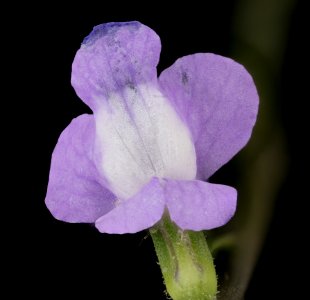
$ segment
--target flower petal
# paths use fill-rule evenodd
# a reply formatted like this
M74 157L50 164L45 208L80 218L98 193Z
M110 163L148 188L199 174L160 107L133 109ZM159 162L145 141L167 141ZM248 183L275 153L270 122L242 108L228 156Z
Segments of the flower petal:
M96 226L100 232L107 233L115 233L119 234L128 233L136 233L152 226L159 221L163 214L165 204L163 190L158 178L153 178L150 182L141 189L136 195L129 199L120 203L116 208L96 221Z
M239 64L228 58L212 54L194 54L179 59L170 67L161 73L159 81L164 93L190 128L195 145L197 158L197 179L207 179L224 164L230 160L239 150L245 146L251 135L252 129L255 123L258 107L258 97L255 85L249 73Z
M188 129L169 102L159 90L156 70L161 46L159 38L154 31L138 22L129 22L125 23L110 23L97 26L85 41L76 55L72 69L72 83L77 93L94 111L96 123L96 152L99 158L96 162L99 171L109 181L109 188L119 199L124 200L132 197L153 177L168 177L174 179L193 179L196 175L196 160L195 149Z
M201 181L173 181L169 180L165 187L165 194L167 201L168 210L171 218L178 226L184 230L196 230L194 231L206 230L222 226L228 222L234 214L236 207L237 193L235 189L228 186L213 184Z
M157 76L156 67L158 63L161 46L160 40L157 34L152 30L146 26L138 22L126 22L124 23L108 23L96 26L88 37L84 41L76 55L72 67L72 75L71 82L76 92L81 99L94 110L103 102L109 98L110 93L118 92L127 87L133 87L146 82L157 82Z
M93 163L93 151L95 128L94 116L90 115L82 115L72 121L70 125L63 131L60 137L53 153L50 172L48 188L45 203L55 218L61 220L69 222L95 222L95 220L112 209L115 196L108 190L104 186L103 179L98 176L98 173Z

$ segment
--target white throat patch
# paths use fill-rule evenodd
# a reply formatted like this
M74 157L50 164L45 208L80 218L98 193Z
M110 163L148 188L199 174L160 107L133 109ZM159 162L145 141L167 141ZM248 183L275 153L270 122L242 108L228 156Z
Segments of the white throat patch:
M108 181L110 190L121 200L127 199L135 194L153 177L186 180L193 180L196 175L196 158L195 149L188 129L159 90L149 85L140 85L136 87L126 87L123 92L111 95L107 102L102 104L102 108L95 113L96 127L96 147L100 154L99 170Z

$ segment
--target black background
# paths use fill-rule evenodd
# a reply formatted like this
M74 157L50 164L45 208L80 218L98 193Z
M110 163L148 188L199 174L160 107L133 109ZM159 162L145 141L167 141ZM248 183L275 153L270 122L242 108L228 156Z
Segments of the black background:
M76 95L70 84L71 63L82 40L91 30L93 26L104 22L138 20L155 30L161 38L163 47L159 67L160 71L172 64L178 57L197 52L214 52L228 57L231 49L231 26L234 1L207 1L207 7L191 7L194 11L181 14L176 10L170 14L163 9L158 14L145 7L145 13L137 13L134 8L111 8L104 5L87 7L87 3L82 7L65 11L62 7L49 6L32 8L28 6L18 30L13 33L20 38L17 49L18 57L25 65L21 71L21 84L16 86L16 94L21 92L23 96L16 102L22 114L22 132L19 137L19 147L26 165L22 172L26 185L22 190L16 186L13 199L22 216L10 224L19 223L12 236L14 247L10 276L15 288L11 289L12 294L21 292L25 295L42 297L48 296L93 299L165 299L163 292L164 288L152 243L146 232L122 236L101 234L91 225L63 223L54 219L44 205L51 154L61 132L75 116L90 111ZM260 257L245 299L268 299L272 296L280 299L285 296L296 300L303 292L302 276L298 268L306 261L306 252L303 242L306 237L302 230L307 225L305 202L309 196L305 194L306 156L307 149L304 143L306 132L306 77L301 72L305 68L306 51L304 47L305 11L300 2L293 12L277 96L277 107L286 135L289 157L289 173L278 196L275 213L269 230L264 248ZM229 166L225 169L230 172Z

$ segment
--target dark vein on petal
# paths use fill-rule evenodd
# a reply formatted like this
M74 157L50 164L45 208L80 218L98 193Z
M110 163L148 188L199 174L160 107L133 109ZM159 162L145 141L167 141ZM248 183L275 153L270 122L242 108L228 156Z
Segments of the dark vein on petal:
M122 143L130 155L133 160L141 169L144 174L146 174L143 167L139 164L135 158L135 157L125 142L122 136L114 125L113 124L115 131L120 139Z

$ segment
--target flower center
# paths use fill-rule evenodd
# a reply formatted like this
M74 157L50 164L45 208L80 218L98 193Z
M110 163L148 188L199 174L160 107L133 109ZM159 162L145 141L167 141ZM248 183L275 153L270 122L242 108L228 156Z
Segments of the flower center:
M111 191L121 199L127 199L136 193L153 177L188 180L194 179L196 175L196 158L195 149L188 129L171 106L168 101L158 89L149 85L134 86L129 84L121 93L113 94L108 99L95 114L96 124L96 145L99 152L99 168L109 183Z

